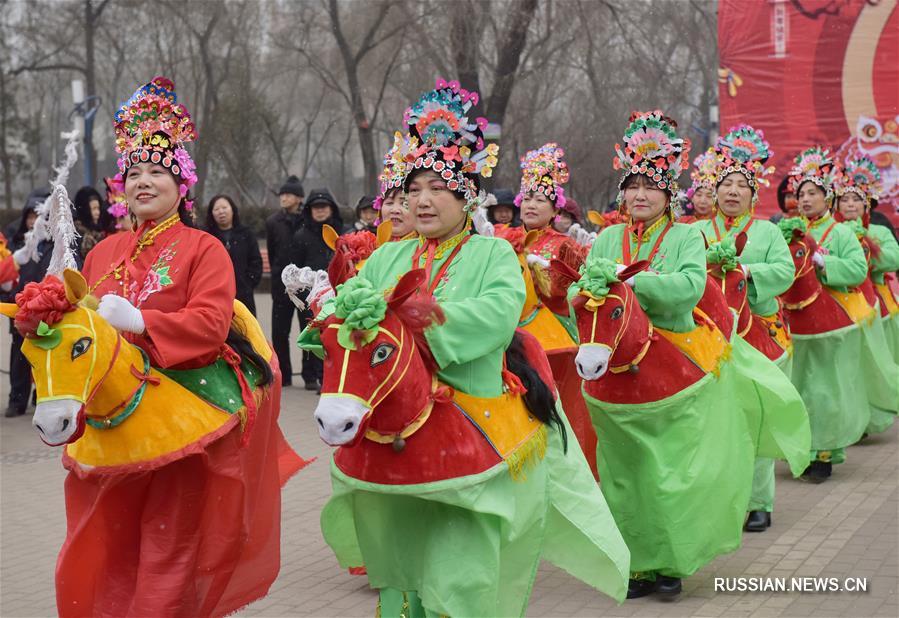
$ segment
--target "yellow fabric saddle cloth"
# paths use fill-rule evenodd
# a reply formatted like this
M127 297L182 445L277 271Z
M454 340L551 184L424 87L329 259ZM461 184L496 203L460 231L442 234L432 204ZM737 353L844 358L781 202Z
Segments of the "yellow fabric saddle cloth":
M829 287L824 287L827 292L844 310L853 322L858 323L872 316L874 309L870 306L861 292L857 291L851 291L847 293L837 291Z
M520 327L536 337L544 351L549 352L566 349L574 349L578 346L572 339L568 332L550 310L543 305L536 309L533 319Z
M887 284L874 284L879 293L880 297L884 303L886 309L890 316L894 316L899 314L899 305L893 295L892 291Z
M453 399L455 404L481 432L496 452L507 464L514 479L523 481L527 467L541 460L545 454L547 437L545 425L530 413L520 395L505 393L501 396L493 398L480 398L456 390Z
M231 429L236 424L245 425L246 409L244 405L233 415L208 403L192 392L153 368L150 375L159 380L159 386L149 385L148 389L159 392L147 393L133 414L113 429L98 429L87 425L83 437L66 447L67 454L80 464L92 466L124 466L135 464L145 465L149 469L204 447ZM270 361L273 354L257 321L242 303L235 301L232 323L249 341L254 348L266 361ZM257 387L254 391L255 404L259 407L267 391Z
M700 325L688 332L679 333L655 327L655 331L679 349L689 360L706 373L717 372L719 364L722 360L726 359L731 345L718 328L710 324Z
M774 333L773 338L781 348L790 353L792 353L793 346L791 337L785 323L776 314L769 316L764 316L753 314L753 316L761 320L770 332ZM779 319L781 324L777 326Z

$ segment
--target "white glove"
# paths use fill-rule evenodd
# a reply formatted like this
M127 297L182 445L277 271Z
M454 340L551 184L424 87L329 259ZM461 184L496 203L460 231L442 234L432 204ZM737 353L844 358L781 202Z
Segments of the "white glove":
M812 255L812 260L816 267L822 270L826 269L825 268L825 262L824 255L817 251Z
M112 294L106 294L101 299L97 311L98 314L117 330L140 334L144 333L145 329L145 325L140 310L136 308L126 299Z
M26 247L22 247L13 253L13 258L16 263L21 266L31 261L31 256L29 252Z
M744 275L747 280L751 278L749 266L743 263L739 264L744 274Z
M581 246L591 246L596 237L596 232L589 232L577 223L573 223L568 231L568 236L570 237Z
M479 235L490 237L494 237L494 225L489 220L487 216L487 212L485 207L482 205L475 209L472 218L473 224Z
M315 271L308 267L304 267L300 268L291 263L282 270L281 279L287 291L294 294L311 288L315 280Z
M550 262L541 256L534 254L528 254L526 258L528 265L537 265L547 270L550 266Z
M0 285L0 290L5 291L3 292L8 292L12 290L15 282L13 281L8 281Z

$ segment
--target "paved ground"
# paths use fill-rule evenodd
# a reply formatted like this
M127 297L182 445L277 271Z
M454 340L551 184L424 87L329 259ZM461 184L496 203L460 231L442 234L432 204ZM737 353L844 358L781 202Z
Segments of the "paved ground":
M897 601L899 538L897 531L897 476L899 472L896 427L849 450L848 462L838 467L834 480L817 487L790 480L784 467L778 468L777 500L773 526L766 534L746 535L741 550L720 558L684 582L684 593L678 601L666 604L647 598L618 605L550 565L541 566L528 612L532 616L899 616ZM317 397L296 387L285 390L282 402L282 427L290 442L302 456L320 458L296 476L285 488L282 521L282 571L269 596L245 609L239 616L372 616L377 596L367 588L364 577L353 577L340 570L319 532L318 515L329 494L328 449L319 441L310 417ZM64 539L63 474L58 451L42 445L30 427L30 410L27 417L0 420L0 617L55 616L53 577L56 554ZM867 592L816 593L812 592L715 592L715 578L784 577L835 578L841 586L846 578L866 578ZM9 338L4 320L0 337L1 367L6 370ZM0 375L0 401L5 405L9 378ZM263 316L269 311L266 296L256 297Z

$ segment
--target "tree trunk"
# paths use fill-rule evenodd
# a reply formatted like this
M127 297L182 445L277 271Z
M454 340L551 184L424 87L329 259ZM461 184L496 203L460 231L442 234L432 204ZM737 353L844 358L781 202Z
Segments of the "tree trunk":
M0 69L0 162L3 166L4 176L5 208L10 210L13 206L12 193L12 175L11 162L7 146L7 120L9 107L6 100L6 75L5 70Z
M96 25L102 11L105 6L105 2L94 12L92 0L85 0L85 25L84 29L85 39L85 65L86 99L97 95L95 65L95 45L94 38ZM96 150L93 145L92 135L88 135L86 128L83 138L88 147L87 156L89 160L84 162L90 171L90 175L87 179L90 186L94 186L96 181L97 163Z
M478 60L479 43L478 39L479 32L476 5L469 0L465 0L458 5L449 7L452 13L452 22L451 37L452 53L459 81L462 87L470 91L475 91L481 94ZM480 101L477 107L483 108L484 103ZM474 115L481 115L477 110Z
M527 42L528 24L532 21L537 5L537 0L523 0L513 11L506 25L494 75L493 88L486 108L488 120L502 125L515 82L515 78L523 51Z

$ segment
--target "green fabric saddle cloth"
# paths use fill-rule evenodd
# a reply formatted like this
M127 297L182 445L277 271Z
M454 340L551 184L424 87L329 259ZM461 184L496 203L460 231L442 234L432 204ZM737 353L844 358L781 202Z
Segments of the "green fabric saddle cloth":
M224 359L220 358L211 365L194 369L179 370L156 368L159 372L165 375L208 403L223 410L231 415L244 407L240 385L233 369ZM253 365L245 360L241 365L241 371L252 390L260 376L259 370Z

